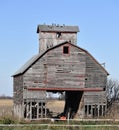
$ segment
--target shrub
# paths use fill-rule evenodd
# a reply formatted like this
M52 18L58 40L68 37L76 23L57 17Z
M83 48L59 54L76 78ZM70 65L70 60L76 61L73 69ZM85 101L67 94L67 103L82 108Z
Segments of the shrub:
M15 122L15 120L11 117L3 117L2 122L2 124L14 124Z

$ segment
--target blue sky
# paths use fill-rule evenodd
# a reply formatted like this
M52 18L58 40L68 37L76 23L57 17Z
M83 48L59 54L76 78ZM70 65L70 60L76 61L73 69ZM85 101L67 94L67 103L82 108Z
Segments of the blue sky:
M52 0L1 0L0 3L0 64L0 95L4 95L2 94L13 96L13 80L11 76L17 70L27 61L35 54L37 54L39 45L38 40L38 34L36 33L37 25L46 23L47 24L53 24L51 23L70 25L75 25L79 26L80 30L78 34L78 46L79 46L87 50L97 59L99 63L106 62L106 70L110 73L109 77L114 79L119 80L119 59L118 61L119 53L119 0L58 0L60 1Z

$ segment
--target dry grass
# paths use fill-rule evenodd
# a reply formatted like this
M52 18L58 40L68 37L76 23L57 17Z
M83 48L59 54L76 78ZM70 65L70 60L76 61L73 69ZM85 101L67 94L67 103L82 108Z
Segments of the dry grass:
M49 100L47 103L46 107L47 107L52 114L50 115L55 116L56 116L63 112L64 110L64 108L65 102L60 100Z
M55 113L59 113L63 112L64 108L65 102L60 100L50 100L52 101L48 101L47 106L48 109L49 107L49 110L55 112Z
M12 115L13 113L13 100L11 99L0 99L0 116L8 115Z
M13 106L13 100L11 99L0 99L0 107L3 106Z
M7 114L12 115L13 113L13 100L11 99L0 99L0 116L9 115ZM55 116L56 113L56 115L63 112L64 108L65 102L60 100L49 100L47 103L46 107L52 112L53 112Z

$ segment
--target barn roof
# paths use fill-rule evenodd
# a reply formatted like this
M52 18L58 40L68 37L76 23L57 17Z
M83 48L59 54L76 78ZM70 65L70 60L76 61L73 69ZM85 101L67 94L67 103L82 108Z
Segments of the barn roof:
M24 73L24 71L26 71L29 67L30 65L31 67L32 63L36 61L39 56L40 55L34 55L31 59L26 62L22 67L15 72L12 76L18 75Z
M53 47L46 50L44 53L35 55L29 60L25 63L27 64L25 64L17 71L12 75L13 77L18 75L22 74L27 70L39 59L48 52L48 51L53 50L53 49L68 43L69 44L81 50L85 53L89 55L100 67L108 76L109 74L106 70L93 56L86 50L82 48L78 47L78 46L66 41Z
M77 26L68 26L62 25L62 26L54 24L50 25L44 25L46 24L42 25L38 25L37 29L37 33L42 32L79 32L79 27Z

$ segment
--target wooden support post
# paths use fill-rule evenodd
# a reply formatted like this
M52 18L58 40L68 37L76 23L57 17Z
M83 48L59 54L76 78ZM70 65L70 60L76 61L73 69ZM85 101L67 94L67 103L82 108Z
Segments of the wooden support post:
M43 102L41 102L41 118L43 118Z
M107 109L105 104L104 106L104 112L103 116L105 116L105 113Z
M39 104L39 111L40 109L39 114L39 118L41 118L41 101Z
M39 117L39 102L37 102L37 107L36 105L37 109L37 120Z
M26 103L26 116L27 120L29 116L29 105L27 101Z
M42 118L42 109L41 111L42 107L41 109L42 103L40 101L40 118Z
M104 114L104 108L102 104L102 117Z
M84 107L83 112L85 117L86 115L85 110L86 112L85 108L86 109L84 104Z
M100 105L97 105L98 116L99 118L99 113Z
M30 121L32 118L32 102L30 102Z
M87 117L89 114L89 105L87 105Z
M91 117L93 117L93 105L91 105Z
M47 112L46 105L44 106L45 108L45 117L46 119Z
M23 118L25 118L25 107L26 105L23 101Z

